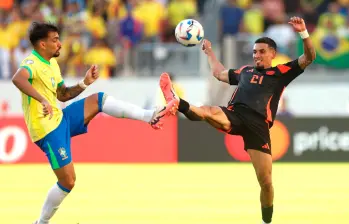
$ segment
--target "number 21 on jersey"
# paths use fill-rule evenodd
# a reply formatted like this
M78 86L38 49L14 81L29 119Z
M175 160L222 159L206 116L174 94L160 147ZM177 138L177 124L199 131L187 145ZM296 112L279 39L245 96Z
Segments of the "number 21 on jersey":
M262 84L263 80L263 78L264 76L253 75L251 79L250 83L257 84Z

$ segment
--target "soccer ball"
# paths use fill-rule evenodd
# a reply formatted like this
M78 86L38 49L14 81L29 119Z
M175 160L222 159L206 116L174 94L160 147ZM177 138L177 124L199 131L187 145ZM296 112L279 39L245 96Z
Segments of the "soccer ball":
M204 30L202 26L198 21L191 19L187 19L178 23L175 30L175 36L177 41L184 46L189 47L195 46L196 45L200 43L204 37Z

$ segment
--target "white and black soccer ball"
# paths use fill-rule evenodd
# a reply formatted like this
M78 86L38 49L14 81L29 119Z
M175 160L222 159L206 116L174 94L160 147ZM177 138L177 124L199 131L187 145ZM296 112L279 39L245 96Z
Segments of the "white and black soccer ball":
M189 47L195 46L198 44L200 44L204 37L204 30L202 26L198 21L191 19L186 19L178 23L175 30L175 36L177 41L184 46Z

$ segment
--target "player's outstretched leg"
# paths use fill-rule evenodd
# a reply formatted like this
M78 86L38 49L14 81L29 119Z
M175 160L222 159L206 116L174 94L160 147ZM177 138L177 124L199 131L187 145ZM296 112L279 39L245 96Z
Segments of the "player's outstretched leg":
M203 106L197 107L188 103L184 100L179 98L172 87L172 83L168 74L163 72L160 77L160 87L164 95L165 99L167 103L176 100L179 102L178 111L184 114L189 120L196 121L206 121L214 127L221 130L225 131L229 131L231 128L231 124L229 120L225 114L220 107L214 106Z
M143 121L148 123L155 129L161 129L163 125L164 119L165 117L176 113L178 106L178 101L175 100L168 102L166 106L160 106L153 110L146 110L140 107L117 99L102 92L93 94L85 99L84 108L84 123L86 124L100 112L103 112L111 116L118 118L125 118Z
M254 167L257 177L261 190L260 194L260 198L262 213L263 224L268 224L272 222L273 209L273 205L274 191L272 183L272 159L271 155L257 150L249 149L247 151L250 157Z

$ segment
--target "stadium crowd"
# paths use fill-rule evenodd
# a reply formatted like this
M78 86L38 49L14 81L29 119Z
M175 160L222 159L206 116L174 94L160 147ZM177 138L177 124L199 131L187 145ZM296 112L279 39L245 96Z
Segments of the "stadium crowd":
M101 71L101 78L108 78L121 75L126 53L132 51L138 44L146 42L175 42L174 29L178 22L186 18L202 18L209 14L212 6L212 0L56 0L0 0L0 79L10 79L23 58L31 52L31 46L27 36L27 31L32 21L47 21L58 24L61 30L61 39L63 43L61 55L58 59L63 75L72 77L83 75L87 67L92 64L98 64ZM263 34L267 35L276 40L281 54L278 59L283 60L288 60L288 51L291 42L297 37L287 22L289 17L293 15L301 16L306 20L309 33L319 28L333 32L337 32L347 37L349 32L348 14L349 8L349 0L213 0L220 9L217 21L219 25L217 30L220 41L225 35L246 35L252 39Z

